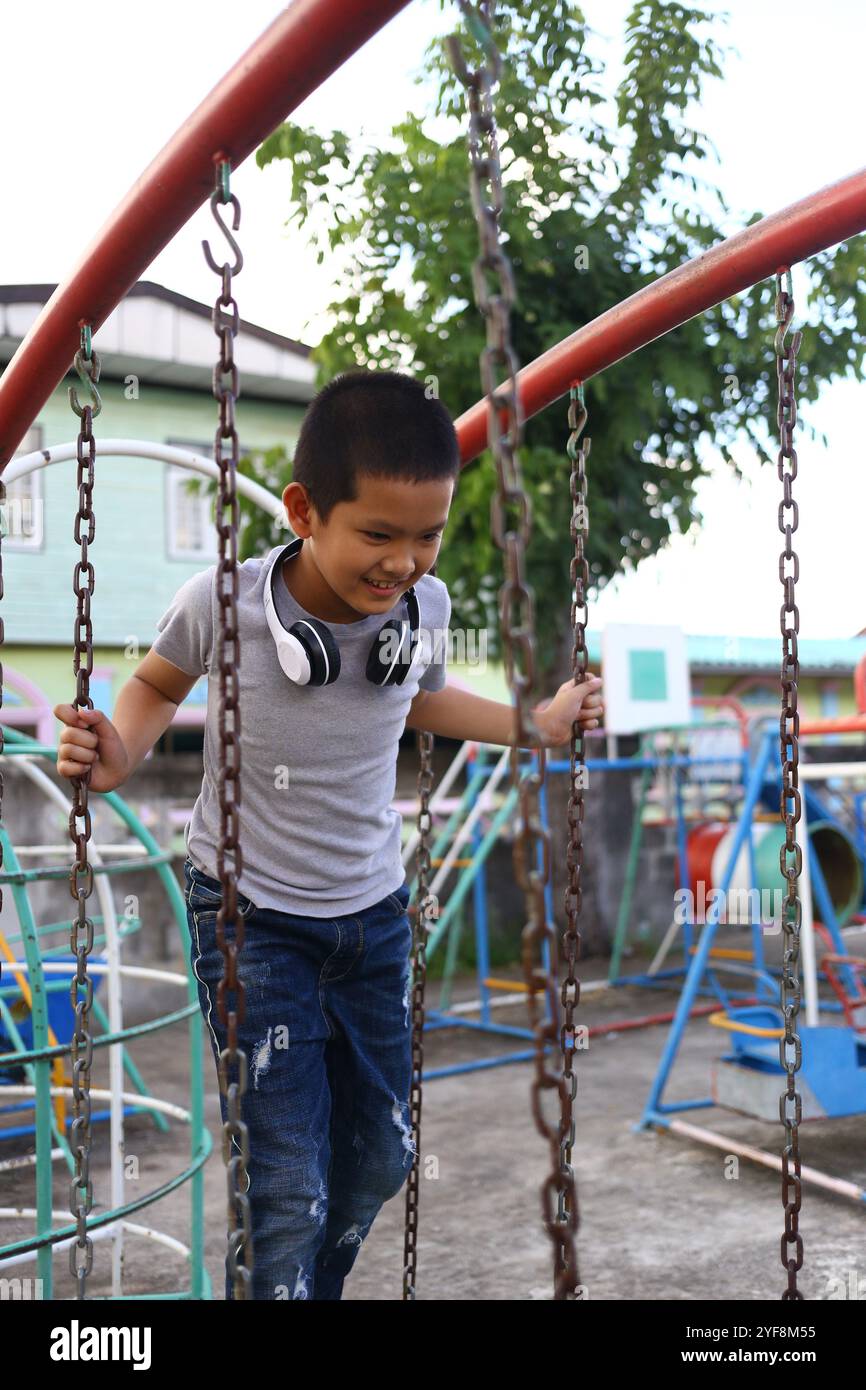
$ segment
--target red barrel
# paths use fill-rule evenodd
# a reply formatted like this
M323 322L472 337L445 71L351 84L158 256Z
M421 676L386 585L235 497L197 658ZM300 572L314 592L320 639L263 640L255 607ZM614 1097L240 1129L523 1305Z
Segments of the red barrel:
M863 897L863 873L857 849L852 839L842 828L822 820L809 823L809 840L823 871L832 905L840 927L845 925L858 909ZM783 889L784 883L778 858L784 838L784 828L780 822L760 822L753 825L756 883L752 884L748 844L742 846L731 880L730 890L733 896L725 920L733 924L741 920L735 903L741 902L743 891L757 890L762 896ZM687 836L686 853L690 888L697 903L703 896L698 886L703 881L705 894L718 887L727 867L732 846L737 833L737 824L733 822L705 822L694 827ZM813 894L813 914L817 917L820 913ZM747 923L752 918L747 915L742 920ZM767 902L775 903L775 899L767 897Z
M730 827L730 822L705 822L694 827L687 836L686 855L690 889L697 898L698 891L697 884L703 880L705 887L705 893L709 893L712 886L712 865L714 853L719 842ZM678 882L678 887L684 886Z

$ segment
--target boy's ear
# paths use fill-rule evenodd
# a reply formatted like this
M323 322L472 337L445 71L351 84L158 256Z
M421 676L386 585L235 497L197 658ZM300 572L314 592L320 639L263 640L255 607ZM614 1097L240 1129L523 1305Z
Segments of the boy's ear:
M297 513L303 529L309 531L317 515L306 488L302 483L292 480L286 486L283 491L282 499L286 512L288 527L300 535L302 531L292 523L290 511L290 505Z

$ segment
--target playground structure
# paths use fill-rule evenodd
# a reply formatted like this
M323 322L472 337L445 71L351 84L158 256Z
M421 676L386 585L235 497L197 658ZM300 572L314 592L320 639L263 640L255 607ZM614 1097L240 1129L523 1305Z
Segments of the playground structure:
M473 196L483 252L476 264L476 296L489 331L482 363L483 398L456 423L464 465L490 445L499 483L493 533L506 558L502 627L508 673L521 738L538 733L528 710L535 695L533 624L523 565L531 518L518 464L523 420L567 394L575 553L571 574L575 681L586 671L587 526L577 518L586 496L585 383L594 375L692 317L768 276L777 277L779 477L785 489L778 522L786 544L778 567L784 591L779 807L786 834L779 862L786 886L779 1064L767 1074L787 1081L780 1108L787 1139L780 1165L783 1174L785 1298L797 1298L803 1249L797 1223L801 1200L798 1072L824 1041L811 1031L818 1007L816 971L808 911L810 874L833 949L824 960L847 997L847 1016L857 1017L859 994L821 872L804 836L799 746L796 580L800 568L791 543L798 520L791 487L796 477L794 371L800 334L787 338L794 310L789 274L792 265L866 228L866 171L861 171L753 225L617 305L518 372L508 330L513 288L509 263L498 241L499 163L490 97L500 62L489 28L491 5L471 14L486 57L477 72L469 74L454 43L453 62L469 93ZM216 442L221 576L230 578L236 561L237 488L236 375L231 346L238 322L231 277L243 266L235 241L216 209L231 202L237 231L240 207L229 191L229 175L290 111L403 5L362 3L358 0L305 0L286 9L208 97L140 179L43 311L0 382L0 468L73 359L92 403L70 399L82 422L78 443L79 479L76 659L77 705L87 706L92 574L87 547L93 536L93 419L98 412L98 360L90 341L114 306L213 188L211 207L236 259L222 267L222 291L213 313L221 350L214 383L221 410ZM526 994L534 1043L533 1110L539 1131L550 1147L551 1173L543 1188L545 1228L552 1242L555 1298L577 1297L577 1202L573 1168L577 978L582 851L584 741L573 731L567 769L570 778L565 979L555 980L550 893L550 833L542 819L546 757L536 754L527 771L518 749L510 751L512 793L522 819L514 847L516 875L527 896ZM240 771L231 674L235 616L230 592L224 594L219 660L222 748L219 871L224 896L218 925L232 1007L223 1020L230 1027L230 1132L243 1135L242 1102L246 1060L231 1031L242 992L242 924L236 912L239 848L235 834ZM425 949L433 934L435 896L430 837L431 737L421 734L413 1040L413 1133L419 1137ZM72 1056L84 1093L75 1092L76 1228L70 1255L81 1299L92 1259L86 1166L89 1143L87 1024L89 1003L77 1000ZM696 944L645 1121L700 1138L662 1102L663 1088L690 1010L707 974L720 914L715 906ZM77 853L69 882L78 904L78 931L93 937L85 903L92 887L86 778L76 787L69 832ZM234 1190L228 1249L238 1297L245 1297L250 1274L249 1206L238 1183L243 1161L231 1159L228 1171ZM747 791L721 890L726 893L770 775L772 739L767 735L750 769ZM767 1072L767 1047L743 1043L754 1027L733 1008L725 1016L738 1041L732 1063L743 1072ZM414 1298L418 1192L416 1162L407 1193L404 1298ZM559 1125L546 1124L538 1104L543 1089L555 1089L561 1105ZM808 1027L799 1034L801 915ZM92 940L78 939L78 983L84 987ZM862 1066L859 1041L843 1065ZM492 269L499 281L492 296L485 279ZM43 1246L62 1238L42 1229ZM762 980L761 956L755 956L753 975ZM230 947L222 935L227 924L235 929ZM33 1057L38 1075L50 1061ZM509 614L516 603L521 617L513 626Z
M767 866L778 862L780 839L778 823L753 806L751 820L744 820L743 811L754 771L748 745L732 765L727 750L715 756L684 753L648 754L646 737L636 755L616 758L587 757L586 769L594 780L614 770L640 773L628 858L607 980L584 986L584 990L627 986L671 988L686 980L704 917L691 912L672 913L673 919L647 971L624 976L620 969L634 907L637 863L642 835L661 822L645 814L654 790L665 796L667 777L673 773L672 822L676 832L676 883L701 886L693 901L712 904L714 891L735 873L742 875L740 885L721 899L728 907L719 925L749 926L753 937L753 950L711 948L707 976L696 989L724 1006L733 1001L754 1002L754 990L722 990L716 975L726 958L749 962L732 967L737 972L753 975L764 990L772 974L762 959L764 934L779 934L778 905L765 916ZM428 1028L465 1026L513 1037L530 1037L526 1029L496 1026L491 1011L523 997L526 987L490 975L486 864L493 847L515 834L516 800L512 789L499 791L508 752L463 744L450 765L429 805L434 823L433 860L438 872L429 887L439 902L435 927L428 936L427 959L443 948L446 956L437 1009L428 1009ZM816 817L807 834L813 884L806 912L808 925L813 922L812 899L816 898L829 926L817 925L832 956L826 976L838 997L824 1002L824 1012L850 1014L852 972L842 979L837 967L857 968L845 956L842 929L864 908L864 859L861 846L816 792L808 798ZM451 986L464 922L464 905L472 891L478 998L450 1005ZM722 825L686 813L687 792L694 791L696 804L706 797L706 785L686 782L690 773L710 774L717 769L731 809L737 811ZM532 1053L523 1050L425 1072L428 1078L527 1060ZM704 859L691 855L689 820L696 838L709 831L716 851L714 878L702 879ZM704 736L718 725L706 721L682 730L656 730L652 737L668 742ZM645 1020L617 1019L604 1026L608 1033L673 1021L673 1015L651 1015ZM837 766L814 763L806 775L824 780L836 777ZM417 843L417 832L404 844L403 859L411 882L411 862ZM546 771L553 775L570 771L566 761L550 760ZM459 797L447 794L465 767L465 787ZM664 963L675 946L682 954L682 962L665 970ZM765 780L761 793L768 803L779 793ZM859 764L845 764L854 776L863 775ZM549 824L546 799L541 803L544 823ZM745 840L738 843L739 825L744 825ZM673 904L677 897L673 880L669 890ZM478 1012L479 1020L467 1021L465 1015Z
M122 963L123 942L143 926L134 895L119 919L111 884L124 874L154 868L162 885L181 943L187 930L185 904L169 860L128 804L114 792L105 794L101 803L128 832L127 843L92 841L90 852L100 915L93 915L93 946L103 948L88 961L92 982L91 1009L101 1031L91 1047L109 1049L109 1084L106 1090L90 1088L88 1097L109 1107L89 1112L91 1122L109 1121L111 1203L88 1223L95 1241L110 1242L112 1298L150 1298L147 1292L128 1293L123 1280L124 1241L127 1235L155 1243L177 1257L189 1274L189 1285L175 1292L177 1297L210 1297L210 1283L203 1261L203 1166L213 1146L203 1115L202 1041L199 1006L193 974ZM73 1176L76 1162L68 1139L67 1102L73 1093L63 1063L73 1031L74 1012L69 998L77 967L68 961L68 922L37 923L31 899L32 885L67 879L68 867L43 862L69 853L63 846L18 846L0 824L4 884L10 884L18 931L0 930L0 949L7 968L0 990L0 1115L35 1110L35 1123L3 1126L3 1139L35 1136L35 1154L3 1160L2 1171L35 1165L35 1207L0 1206L0 1219L33 1218L36 1234L0 1246L0 1267L10 1270L36 1258L43 1298L54 1296L53 1248L74 1250L77 1229L52 1205L52 1166L61 1160ZM125 1185L125 1117L139 1113L149 1115L157 1131L166 1133L170 1119L190 1126L189 1165L157 1188L128 1201ZM188 1109L153 1095L128 1052L127 1044L144 1035L187 1020L191 1094ZM40 764L56 762L56 749L3 727L4 754L68 822L70 800ZM185 992L185 1004L135 1027L123 1026L123 983L130 978L171 985ZM190 1243L129 1218L189 1180ZM107 1010L99 1000L100 985L108 995ZM40 861L30 869L21 861L35 857ZM24 959L16 959L12 947L19 943Z
M693 952L674 1019L645 1108L642 1125L658 1125L699 1142L722 1147L784 1171L784 1160L672 1117L681 1112L719 1105L764 1119L773 1119L780 1073L776 1049L785 1042L785 1031L779 1027L775 980L766 971L763 936L768 927L778 933L779 923L752 919L752 947L745 966L760 992L757 1006L733 1007L719 991L723 1008L709 1020L730 1034L733 1048L716 1066L711 1097L666 1103L663 1096L694 1000L705 977L732 967L712 958L724 906L742 855L748 856L750 887L758 883L753 826L758 806L776 804L780 792L770 773L773 733L764 733L750 769L741 811L703 928ZM795 843L802 870L799 898L805 1025L799 1025L796 1043L798 1067L802 1072L796 1104L797 1121L860 1114L866 1109L866 1053L859 1014L863 991L859 973L865 962L847 954L841 932L844 921L862 907L863 881L861 870L851 897L846 883L835 903L814 842L809 836L808 820L817 811L825 825L835 823L823 801L808 787L813 780L865 777L866 762L800 762L798 772L805 785L800 801ZM825 975L838 998L823 1005L825 1012L843 1011L846 1021L842 1027L821 1025L816 928L829 951L821 957ZM801 1177L863 1202L866 1193L857 1186L804 1168ZM837 732L838 720L801 722L800 735ZM866 731L866 715L847 722L847 732ZM822 921L816 924L812 898L819 906Z

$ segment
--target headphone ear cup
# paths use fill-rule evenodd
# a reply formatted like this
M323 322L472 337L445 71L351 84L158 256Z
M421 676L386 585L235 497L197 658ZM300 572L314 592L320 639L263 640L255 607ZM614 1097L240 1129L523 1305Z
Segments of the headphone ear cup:
M390 619L381 628L369 653L366 668L366 678L378 686L403 684L412 668L418 645L418 634L411 632L408 623L398 619Z
M301 620L293 624L288 631L290 636L294 637L301 648L306 659L305 664L309 672L308 678L297 683L320 687L333 683L339 677L341 664L339 649L333 635L325 624L315 619L311 618Z

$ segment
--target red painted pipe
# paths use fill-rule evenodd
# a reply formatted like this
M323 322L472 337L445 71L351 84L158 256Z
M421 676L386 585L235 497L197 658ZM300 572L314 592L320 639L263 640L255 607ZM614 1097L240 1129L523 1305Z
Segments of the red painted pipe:
M745 750L749 749L748 716L744 707L738 699L731 695L692 695L691 703L698 706L707 707L721 707L731 709L739 723L741 747Z
M801 722L799 729L801 735L812 734L854 732L866 733L866 713L853 716L805 720Z
M518 388L527 420L565 394L573 380L584 381L700 313L769 276L866 229L866 168L861 170L753 224L628 297L550 349L518 374ZM487 401L482 399L456 421L463 464L468 463L487 447Z
M622 1019L603 1024L590 1026L587 1031L588 1038L616 1032L635 1030L671 1022L675 1016L674 1012L657 1013L632 1019ZM694 1006L689 1012L688 1018L698 1018L718 1011L721 1005L717 1001L711 1004ZM736 1001L742 1005L762 1002L756 997ZM713 965L710 961L708 969Z
M297 106L403 7L408 0L294 0L227 72L142 174L85 251L68 278L57 288L14 355L0 381L0 470L7 464L33 420L72 365L83 323L98 329L163 248L214 191L214 157L224 154L235 169Z
M0 471L8 462L26 431L71 365L83 322L97 330L159 252L212 192L214 158L226 153L236 168L267 134L405 4L407 0L294 0L226 75L141 176L42 311L0 380ZM743 230L647 286L562 341L520 372L517 384L527 419L566 393L572 380L585 380L715 304L779 270L866 229L866 170L861 170ZM464 465L487 447L487 403L482 399L456 422Z

